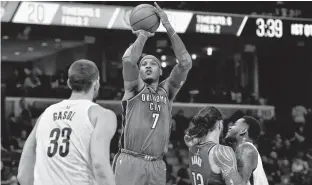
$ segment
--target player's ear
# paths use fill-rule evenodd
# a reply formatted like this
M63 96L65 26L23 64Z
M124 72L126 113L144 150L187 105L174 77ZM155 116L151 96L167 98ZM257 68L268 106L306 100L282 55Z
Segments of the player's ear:
M240 131L240 135L245 135L247 133L248 129L246 128L245 128Z
M160 69L160 76L164 75L163 74L163 72L161 68Z
M97 81L94 81L94 91L98 91L97 90L99 87L99 80L95 80Z
M69 80L68 78L67 83L68 86L71 90L72 88L70 84Z

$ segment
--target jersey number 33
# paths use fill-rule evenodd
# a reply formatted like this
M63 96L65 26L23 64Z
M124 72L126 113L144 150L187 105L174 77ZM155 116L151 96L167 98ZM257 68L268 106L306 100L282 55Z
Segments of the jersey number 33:
M70 137L72 130L71 128L67 127L66 127L62 129L58 128L54 128L50 133L50 144L48 148L47 153L48 157L52 157L56 155L57 151L61 157L65 157L68 155L69 151ZM59 146L59 139L61 143Z

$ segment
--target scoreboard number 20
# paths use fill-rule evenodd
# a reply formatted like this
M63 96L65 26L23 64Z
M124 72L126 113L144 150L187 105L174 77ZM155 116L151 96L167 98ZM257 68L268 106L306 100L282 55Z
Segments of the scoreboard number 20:
M28 4L28 20L29 22L38 23L42 23L44 20L44 6L42 4L36 3L32 3Z

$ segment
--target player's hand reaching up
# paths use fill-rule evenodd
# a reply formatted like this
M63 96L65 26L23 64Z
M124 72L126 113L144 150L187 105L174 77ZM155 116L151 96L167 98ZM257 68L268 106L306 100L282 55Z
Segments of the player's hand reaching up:
M163 9L161 8L160 7L155 1L154 3L157 15L159 16L163 25L168 24L170 24L167 14L163 11L165 10L161 10Z
M138 35L136 36L143 35L147 38L151 37L155 35L155 33L151 33L147 31L143 30L138 30L136 31L132 30L133 34Z

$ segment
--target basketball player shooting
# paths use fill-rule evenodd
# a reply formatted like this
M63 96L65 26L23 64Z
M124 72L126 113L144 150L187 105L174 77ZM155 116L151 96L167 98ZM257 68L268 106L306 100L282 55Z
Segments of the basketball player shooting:
M219 139L221 134L223 130L223 123L222 116L219 110L214 107L204 107L193 119L194 127L189 130L187 135L184 137L186 145L189 147L189 165L191 172L192 185L245 185L243 182L241 177L237 170L237 166L236 161L235 154L232 148L219 144Z
M173 69L169 77L159 84L159 79L162 74L160 62L155 56L149 55L145 56L139 61L145 43L149 37L153 36L153 34L143 30L135 31L137 38L135 42L127 49L122 58L123 68L123 74L125 94L122 100L123 116L123 131L120 142L120 151L115 157L113 166L115 171L116 185L145 185L143 184L155 185L166 184L166 167L162 156L167 152L167 148L169 140L171 123L171 111L172 101L185 81L188 73L192 66L192 60L183 43L172 27L165 12L155 3L157 13L166 29L172 44L175 55L179 62Z
M261 157L257 149L254 145L260 135L260 123L254 118L249 116L245 116L242 118L237 120L234 125L230 127L226 135L225 140L230 143L231 143L232 147L236 154L238 170L242 177L244 182L248 185L268 185L268 183L265 172L263 168Z
M38 119L34 128L28 138L24 146L18 170L18 180L21 185L99 185L105 184L110 185L115 185L114 175L110 163L110 142L116 130L117 123L116 116L112 111L105 109L92 101L97 97L99 90L99 73L98 69L94 63L90 61L82 59L75 62L70 66L68 73L69 78L67 82L72 92L71 96L68 100L64 100L48 107Z

